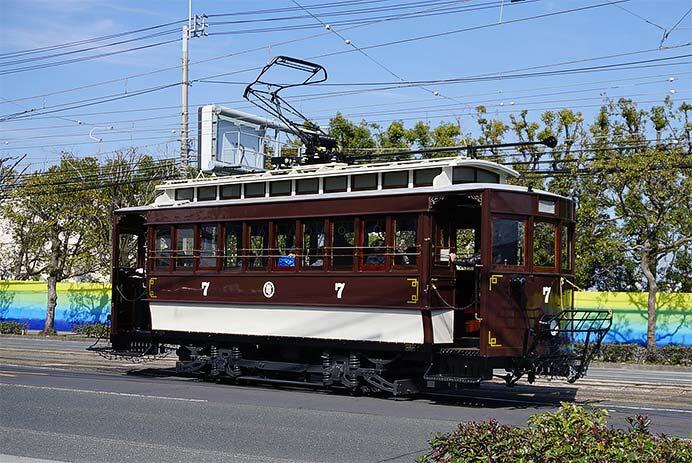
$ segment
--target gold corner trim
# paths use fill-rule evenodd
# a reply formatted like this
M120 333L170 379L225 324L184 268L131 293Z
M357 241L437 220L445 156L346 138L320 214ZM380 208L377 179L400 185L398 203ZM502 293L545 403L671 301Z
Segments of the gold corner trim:
M491 331L489 329L488 332L488 345L491 347L502 347L502 344L500 344L497 342L497 338L492 337Z
M489 291L493 291L492 290L493 285L498 283L498 279L501 278L503 278L503 275L491 275L489 279Z
M410 282L411 289L412 287L414 291L409 300L406 301L406 303L411 304L417 304L419 301L419 280L416 278L409 278L408 277L407 281Z
M157 297L154 291L153 287L157 279L156 277L152 277L148 279L148 283L147 287L148 297L151 299L156 299Z

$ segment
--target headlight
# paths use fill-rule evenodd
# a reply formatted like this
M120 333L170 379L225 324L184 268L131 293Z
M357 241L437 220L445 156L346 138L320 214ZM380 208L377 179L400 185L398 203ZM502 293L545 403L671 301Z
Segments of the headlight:
M549 326L549 330L550 334L554 337L558 335L560 330L560 326L558 320L554 319L550 321Z

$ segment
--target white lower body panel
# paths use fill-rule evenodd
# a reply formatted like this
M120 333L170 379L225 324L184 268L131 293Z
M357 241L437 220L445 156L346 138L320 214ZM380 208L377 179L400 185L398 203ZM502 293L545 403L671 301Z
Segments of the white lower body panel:
M423 344L423 322L421 312L416 310L381 309L375 308L322 308L279 306L240 306L236 305L150 302L152 330L262 336L301 337L305 338ZM434 343L452 343L452 311L433 311Z

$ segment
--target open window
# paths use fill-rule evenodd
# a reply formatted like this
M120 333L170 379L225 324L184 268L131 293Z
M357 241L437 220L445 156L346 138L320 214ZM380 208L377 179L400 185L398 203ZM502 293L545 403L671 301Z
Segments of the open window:
M276 251L276 256L272 258L273 264L273 269L278 270L291 270L296 268L296 256L297 252L296 233L296 221L280 221L275 223L275 232L274 236L275 243L274 248Z
M223 267L227 270L242 270L242 256L243 242L242 223L236 222L229 222L224 225L225 232L224 235L224 240Z
M418 262L418 249L417 226L418 216L402 216L394 218L394 243L393 264L395 268L406 268L415 267Z
M378 217L376 218L366 218L361 221L361 226L362 252L360 260L360 266L362 270L384 270L385 266L386 245L387 241L386 224L386 217Z
M533 265L535 270L542 271L557 271L557 225L551 222L535 220L533 226Z
M561 234L561 254L560 259L561 265L561 269L568 272L571 272L573 268L573 242L572 244L573 237L572 230L570 226L566 224L563 224Z
M325 242L326 238L325 231L325 221L321 219L315 219L311 220L306 220L302 221L302 257L301 268L311 270L320 270L324 268L325 250Z
M268 222L256 222L248 225L249 240L248 257L248 270L267 270L268 233Z
M332 268L336 270L353 270L353 261L355 246L355 222L353 218L337 218L332 223Z

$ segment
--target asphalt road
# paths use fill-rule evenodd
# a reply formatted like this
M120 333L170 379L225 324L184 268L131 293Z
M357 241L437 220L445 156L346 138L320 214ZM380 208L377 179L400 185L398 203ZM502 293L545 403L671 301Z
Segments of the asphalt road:
M554 409L560 400L580 400L584 390L619 387L619 383L635 382L649 392L634 400L614 399L599 400L596 405L610 409L610 424L625 426L625 416L637 413L647 414L653 420L653 431L688 436L692 433L692 404L688 401L692 382L692 372L600 368L590 371L589 380L602 386L554 384L522 385L512 390L492 383L477 391L469 391L465 397L425 397L408 400L356 397L320 391L262 386L238 386L167 376L165 368L171 364L165 361L143 366L105 360L82 350L89 343L0 337L0 462L37 463L16 456L55 461L76 462L166 461L175 462L395 462L412 461L424 451L431 433L451 431L461 421L495 418L504 423L522 425L531 414ZM662 403L662 396L677 391L669 403Z

